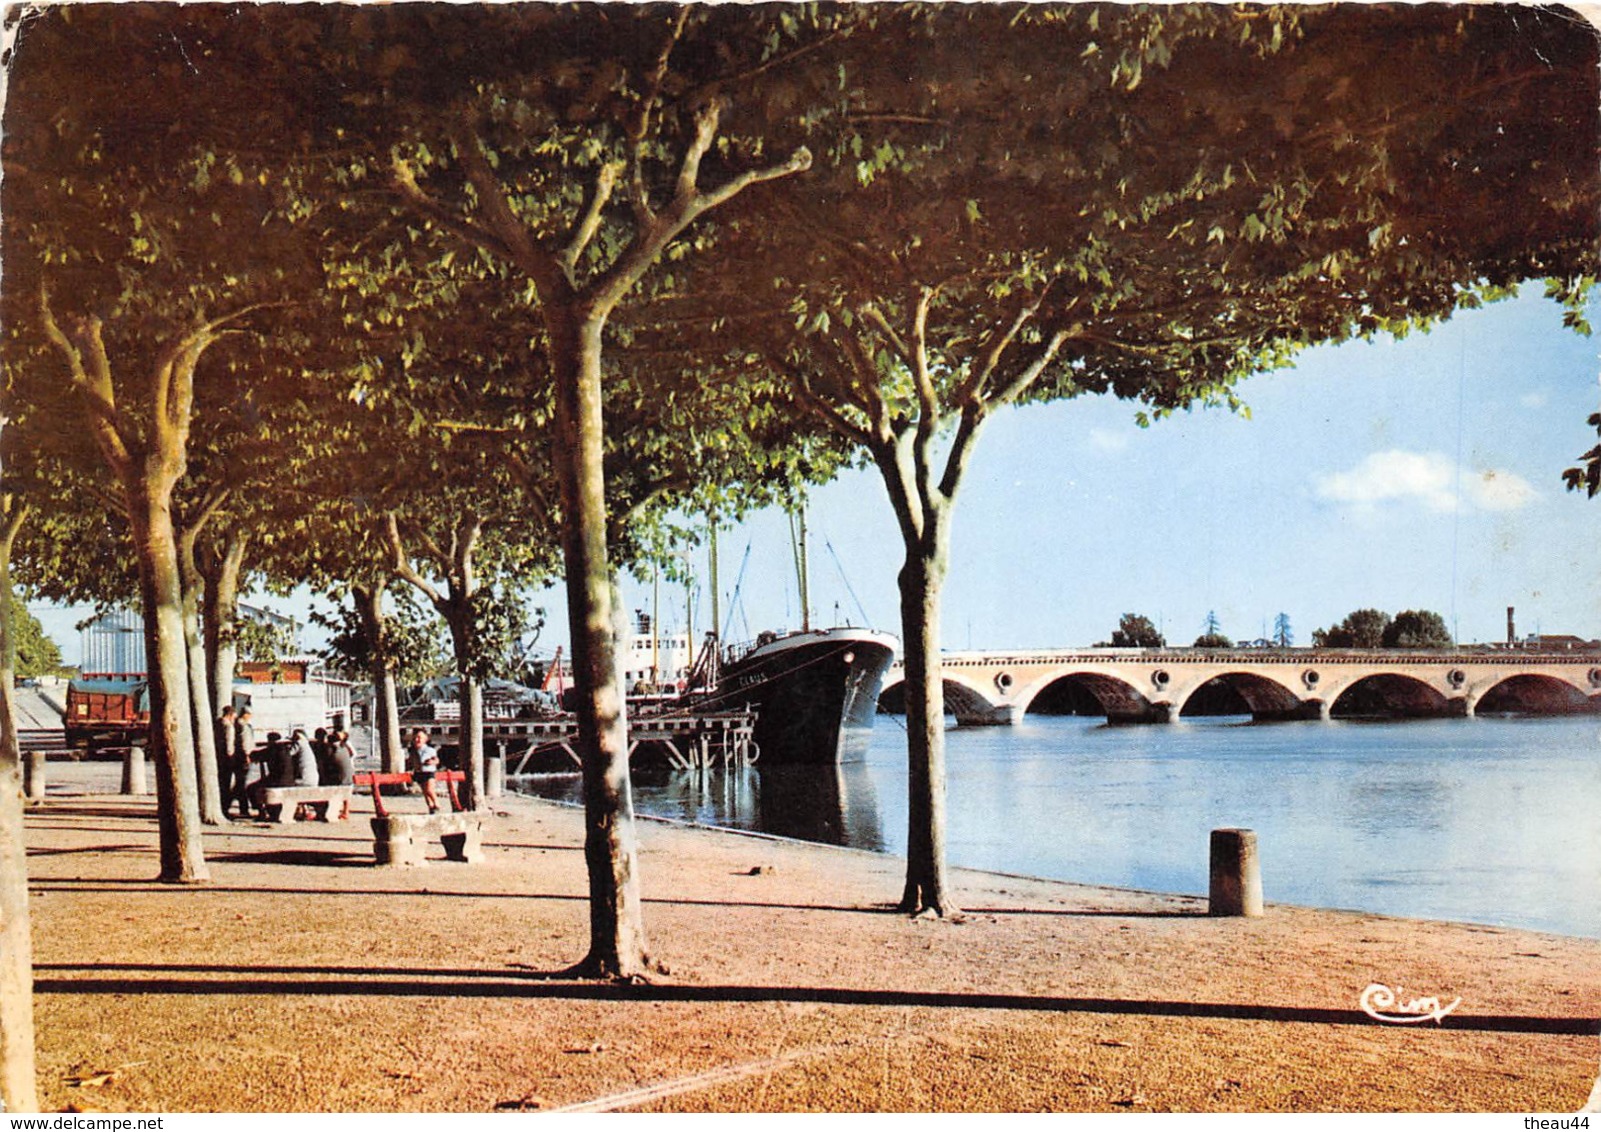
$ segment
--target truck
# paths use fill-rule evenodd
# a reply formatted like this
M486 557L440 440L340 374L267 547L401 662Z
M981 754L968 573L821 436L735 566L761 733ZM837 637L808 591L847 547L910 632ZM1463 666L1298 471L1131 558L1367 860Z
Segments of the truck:
M91 755L103 749L121 749L147 743L150 718L148 682L141 676L106 674L75 679L69 682L65 706L64 726L67 745Z

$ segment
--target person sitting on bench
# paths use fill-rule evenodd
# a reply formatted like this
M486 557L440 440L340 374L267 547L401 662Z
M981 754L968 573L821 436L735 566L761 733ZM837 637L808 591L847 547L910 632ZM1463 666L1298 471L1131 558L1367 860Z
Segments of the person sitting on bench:
M433 778L440 768L440 757L438 751L428 743L428 732L424 729L418 728L411 732L408 759L408 765L414 781L420 786L430 814L438 812L439 807Z

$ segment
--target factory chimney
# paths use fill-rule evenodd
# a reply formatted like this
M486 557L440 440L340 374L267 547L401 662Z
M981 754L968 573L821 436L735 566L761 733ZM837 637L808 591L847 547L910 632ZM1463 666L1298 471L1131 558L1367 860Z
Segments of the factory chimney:
M1513 647L1516 642L1514 613L1516 608L1512 606L1507 606L1507 634L1506 643L1508 647Z

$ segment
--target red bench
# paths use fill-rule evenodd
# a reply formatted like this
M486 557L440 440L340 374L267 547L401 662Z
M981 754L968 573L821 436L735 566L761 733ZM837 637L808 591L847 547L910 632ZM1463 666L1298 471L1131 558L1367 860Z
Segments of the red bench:
M381 818L389 816L383 800L381 787L388 785L411 785L415 781L411 772L360 772L353 776L354 786L370 786L374 802L375 815ZM452 810L458 812L463 809L458 795L458 784L465 781L464 771L444 770L434 773L435 782L444 782L447 786Z

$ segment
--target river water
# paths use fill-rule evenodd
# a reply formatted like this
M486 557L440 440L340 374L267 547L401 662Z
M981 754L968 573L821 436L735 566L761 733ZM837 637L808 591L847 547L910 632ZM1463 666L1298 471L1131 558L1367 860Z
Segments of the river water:
M1169 725L1110 727L1090 717L1029 715L1019 726L948 731L948 857L952 864L1049 878L1175 893L1206 894L1209 830L1234 825L1257 830L1267 901L1494 924L1601 938L1601 716L1257 724L1226 717ZM866 761L836 768L766 767L693 774L641 766L634 771L634 802L641 813L902 854L906 838L905 734L899 716L880 715ZM571 803L582 797L576 775L520 779L512 788Z

